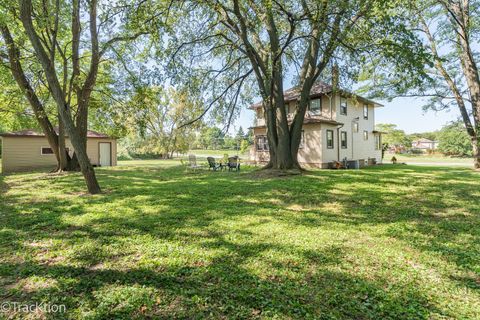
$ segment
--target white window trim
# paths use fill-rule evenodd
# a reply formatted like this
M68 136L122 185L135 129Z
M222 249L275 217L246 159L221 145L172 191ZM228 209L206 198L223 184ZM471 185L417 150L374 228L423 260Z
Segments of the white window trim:
M45 148L46 150L47 148L50 149L52 148L48 146L41 146L40 149L40 155L45 156L54 155L53 150L52 149L52 153L43 153L43 149Z
M348 103L346 98L342 97L340 99L340 109L339 111L340 115L345 115L345 117L348 113ZM342 112L342 104L343 100L345 103L345 113Z
M334 137L334 131L330 129L327 129L326 132L326 145L327 149L334 149L335 144ZM328 135L330 131L331 133L331 138L332 136L331 142L332 140L332 145L330 148L328 141L329 143L329 140Z
M304 130L302 130L301 133L301 138L299 146L299 149L303 149L305 144L305 139Z
M364 120L368 120L369 116L369 111L368 104L364 104L363 107L363 116ZM365 113L365 109L366 111L366 116Z
M319 98L315 98L310 100L308 107L308 111L313 115L321 115L322 113L322 101L320 96ZM319 105L319 107L317 111L313 111L311 107L313 101L318 101Z
M340 134L340 145L342 149L348 149L348 135L347 131L341 131ZM345 141L345 146L343 146L343 141ZM343 140L343 135L345 136L345 140Z

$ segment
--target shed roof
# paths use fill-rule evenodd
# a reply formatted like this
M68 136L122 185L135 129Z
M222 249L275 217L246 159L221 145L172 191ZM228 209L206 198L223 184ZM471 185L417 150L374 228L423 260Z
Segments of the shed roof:
M46 135L45 134L34 129L25 129L27 130L22 130L13 132L1 133L0 136L5 137L43 137ZM88 129L87 134L87 138L112 138L108 136L108 135L94 131ZM55 128L55 130L58 135L58 128Z

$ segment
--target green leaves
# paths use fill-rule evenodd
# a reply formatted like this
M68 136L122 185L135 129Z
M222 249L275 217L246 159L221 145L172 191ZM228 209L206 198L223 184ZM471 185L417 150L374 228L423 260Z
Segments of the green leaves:
M457 121L446 126L442 128L439 132L438 136L439 144L438 148L440 152L450 156L472 156L472 148L471 139L467 133L464 125L461 121Z

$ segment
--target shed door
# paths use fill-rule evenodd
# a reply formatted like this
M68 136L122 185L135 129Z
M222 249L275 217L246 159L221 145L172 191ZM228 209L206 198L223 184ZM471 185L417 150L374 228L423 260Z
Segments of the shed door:
M99 143L99 160L100 166L104 167L105 166L111 166L111 143Z

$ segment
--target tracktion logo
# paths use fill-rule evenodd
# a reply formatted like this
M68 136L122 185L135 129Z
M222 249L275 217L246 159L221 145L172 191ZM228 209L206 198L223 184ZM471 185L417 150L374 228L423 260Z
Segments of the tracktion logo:
M19 302L13 301L3 302L0 305L0 312L3 313L12 313L10 312L17 313L17 312L30 313L40 312L47 313L62 313L66 312L66 306L61 304L51 304L43 302L39 303L38 302L32 303Z

